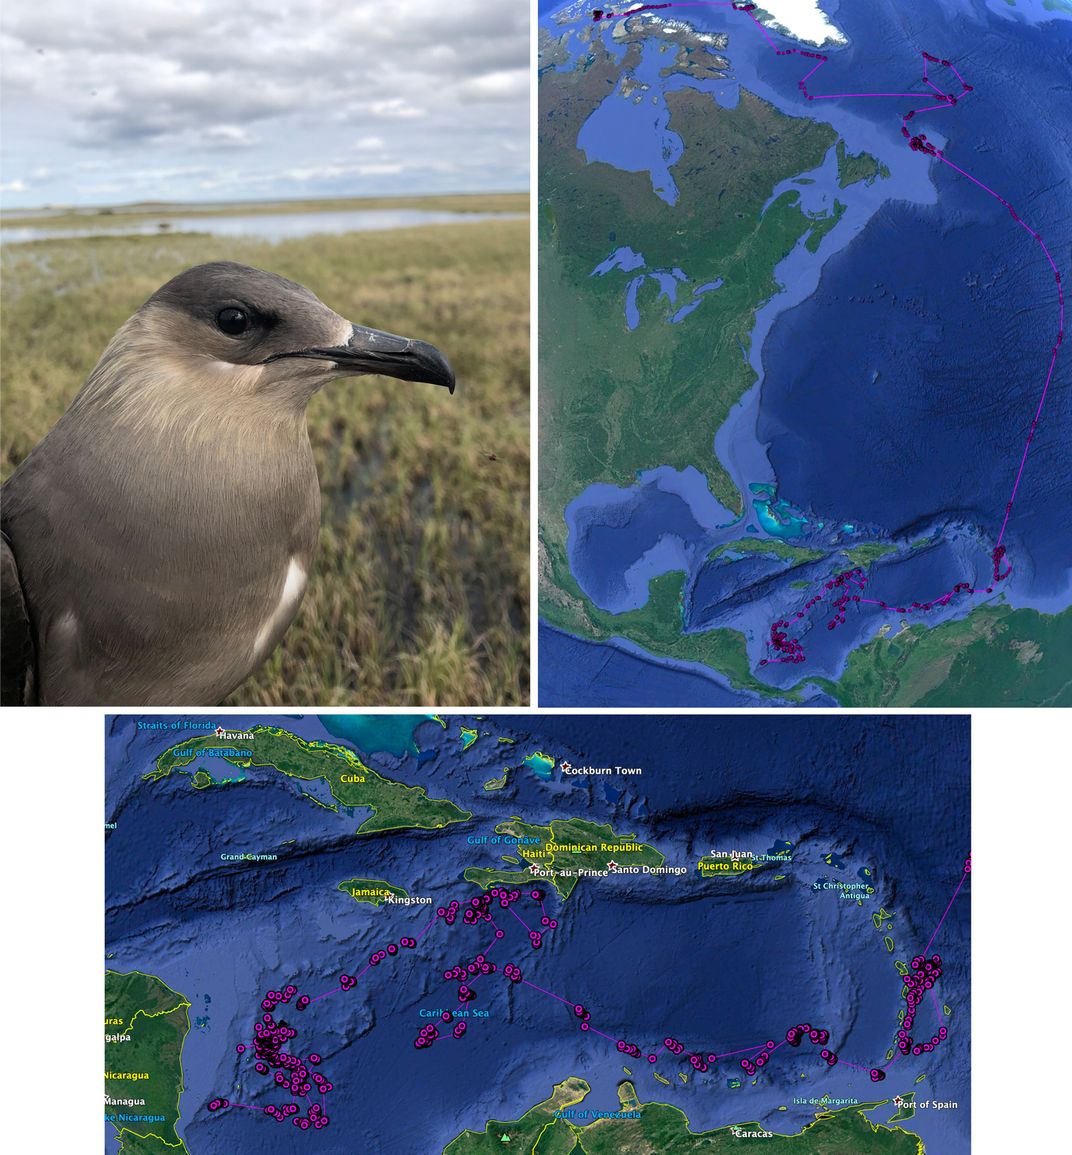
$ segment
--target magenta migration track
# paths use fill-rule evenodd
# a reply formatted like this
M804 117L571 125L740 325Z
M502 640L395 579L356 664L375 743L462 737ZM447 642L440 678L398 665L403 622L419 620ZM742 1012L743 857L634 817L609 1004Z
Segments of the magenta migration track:
M251 1061L258 1075L271 1077L278 1091L288 1097L282 1103L259 1106L216 1096L206 1106L212 1114L231 1108L255 1111L304 1131L324 1129L331 1121L324 1104L336 1086L320 1069L324 1058L314 1049L303 1056L287 1047L299 1032L287 1019L274 1017L279 1006L291 1007L300 1016L314 1003L355 989L370 970L398 958L415 947L436 924L452 928L459 919L465 927L491 926L493 935L485 948L441 972L444 981L455 985L459 1011L444 1010L420 1029L411 1044L419 1051L465 1038L470 1024L468 1004L478 999L477 982L496 973L513 986L523 986L570 1008L580 1031L597 1035L613 1044L620 1054L656 1065L663 1050L701 1074L727 1059L738 1059L728 1066L753 1079L783 1045L794 1049L805 1043L819 1050L817 1058L830 1069L839 1065L867 1073L872 1084L885 1081L887 1068L903 1056L930 1054L946 1040L948 1032L933 988L944 973L940 954L927 955L971 871L971 855L964 862L959 881L923 952L913 957L907 974L900 976L905 1007L895 1037L896 1054L883 1065L866 1066L844 1060L830 1046L830 1030L805 1021L790 1025L779 1042L772 1037L752 1046L719 1052L707 1047L687 1052L685 1044L670 1034L648 1048L597 1029L586 1006L529 981L516 963L510 962L501 967L490 959L491 950L507 936L492 914L493 903L503 913L510 913L527 932L528 948L540 952L545 936L558 928L558 921L546 913L544 889L536 885L530 890L493 886L464 903L454 900L439 909L417 937L404 936L373 952L358 974L341 973L338 985L316 996L304 995L292 982L264 993L250 1041L235 1045L240 1061ZM929 998L938 1021L930 1036L918 1039L911 1035L918 1009ZM529 916L539 929L530 928L512 907L528 899L540 909Z
M627 18L639 12L672 8L729 8L747 14L776 56L799 56L815 62L798 82L798 88L808 101L859 98L923 99L929 102L902 113L901 131L909 149L947 165L1007 208L1013 222L1024 230L1040 248L1055 277L1058 306L1058 326L1038 404L1032 418L995 545L991 553L991 580L985 587L962 581L932 599L898 606L880 599L865 597L867 576L860 566L842 571L822 583L795 613L772 623L767 642L767 656L760 659L759 665L803 663L806 659L803 641L790 633L797 624L810 618L812 609L829 601L827 627L830 631L845 623L848 610L855 605L871 605L902 614L920 613L945 606L956 597L991 593L1013 572L1003 541L1051 381L1064 333L1064 300L1060 273L1042 237L1023 220L1008 200L947 158L922 132L914 132L909 125L918 114L952 109L974 91L950 60L922 52L923 71L922 82L931 92L863 92L810 93L807 83L829 59L823 53L794 48L780 48L754 14L755 4L714 0L684 0L680 2L643 5L619 12L595 8L592 15L595 21ZM950 72L960 90L946 91L936 85L930 75L932 67Z

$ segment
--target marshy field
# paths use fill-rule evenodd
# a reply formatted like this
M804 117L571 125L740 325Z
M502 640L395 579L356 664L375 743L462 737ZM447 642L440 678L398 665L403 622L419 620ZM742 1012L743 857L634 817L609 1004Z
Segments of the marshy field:
M390 211L399 207L438 213L517 214L373 231L319 233L279 240L178 230L170 221L193 216L190 205L4 218L4 233L16 228L107 230L105 235L56 236L0 245L3 278L2 339L3 397L0 471L5 479L64 411L119 325L164 282L187 266L225 258L264 268L305 284L338 313L363 324L431 341L449 357L459 381L454 397L436 387L371 377L339 381L320 391L309 408L309 429L323 494L319 556L299 615L266 665L229 698L232 705L510 705L529 701L529 256L528 195L226 207L213 215L331 211ZM127 221L156 230L142 235L115 235L115 227Z

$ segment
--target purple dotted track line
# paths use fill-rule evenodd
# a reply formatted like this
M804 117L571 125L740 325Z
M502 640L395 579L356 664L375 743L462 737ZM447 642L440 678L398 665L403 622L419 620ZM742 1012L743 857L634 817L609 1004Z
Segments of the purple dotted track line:
M272 1076L275 1086L294 1100L306 1100L306 1113L296 1101L259 1107L216 1096L206 1106L211 1113L232 1107L260 1112L280 1123L289 1120L298 1130L321 1130L331 1123L323 1103L335 1084L319 1069L323 1057L314 1050L304 1057L286 1048L299 1031L273 1015L279 1006L292 1004L299 1013L322 999L354 989L369 970L418 946L418 938L405 936L372 953L365 967L356 975L340 974L338 986L314 997L300 993L294 984L265 992L250 1043L238 1043L235 1050L240 1057L251 1051L257 1075ZM772 1039L734 1051L695 1051L686 1054L685 1044L670 1035L645 1053L648 1064L655 1065L664 1049L675 1057L683 1056L696 1072L704 1073L721 1060L742 1056L738 1066L752 1078L782 1046L798 1047L805 1041L820 1048L819 1057L829 1067L840 1065L867 1072L872 1082L885 1080L885 1068L864 1066L843 1060L829 1047L830 1031L803 1021L788 1028L782 1041ZM572 1009L580 1030L606 1038L623 1055L639 1059L644 1053L638 1044L607 1034L593 1025L587 1007L530 981L514 962L500 968L488 958L491 948L506 936L498 926L485 950L444 970L443 981L457 983L457 998L461 1008L477 998L476 981L499 972L511 985L523 985ZM941 955L926 956L971 871L969 855L959 881L923 954L915 956L903 981L905 1009L896 1038L898 1052L886 1067L901 1055L929 1053L948 1037L944 1024L929 1039L918 1043L910 1034L918 1006L929 995L940 1020L942 1016L933 988L943 973ZM557 929L558 921L546 914L543 889L536 888L526 892L496 886L462 904L456 900L439 908L420 936L439 923L453 927L461 911L463 925L494 924L490 907L497 901L500 910L509 910L523 898L530 899L541 909L540 930L528 930L529 945L534 951L542 948L544 935ZM441 1039L462 1039L469 1025L449 1010L442 1012L438 1023L427 1023L412 1041L417 1050L425 1051ZM310 1102L310 1094L320 1094L320 1103Z
M955 900L971 871L971 858L969 856L965 863L963 872L957 887L924 950L924 953L929 950L953 904Z
M870 605L902 614L921 613L944 606L960 595L994 594L996 586L1007 579L1013 571L1003 540L1053 375L1057 356L1064 337L1064 302L1061 275L1042 237L1022 219L1008 200L950 160L922 132L914 133L908 125L919 114L953 108L974 90L950 60L921 51L923 66L922 83L932 90L930 94L915 92L868 92L810 93L806 83L830 59L826 54L800 49L780 49L754 14L755 4L733 0L685 0L681 2L644 5L622 12L594 9L593 21L627 18L640 12L669 8L727 8L746 13L777 56L797 55L816 62L798 82L798 88L808 101L854 98L930 98L936 102L916 107L902 114L901 133L912 150L942 162L1005 206L1016 224L1022 227L1040 247L1055 277L1058 305L1058 327L1042 391L1029 430L995 545L991 553L991 583L977 588L964 580L930 601L896 605L881 599L862 597L868 579L859 566L839 573L825 583L791 617L778 619L770 625L766 656L760 659L759 665L798 664L806 660L803 642L788 632L798 623L809 617L809 610L830 599L832 612L826 623L828 631L845 623L847 611L852 605ZM961 90L949 93L935 84L930 75L931 65L950 70Z

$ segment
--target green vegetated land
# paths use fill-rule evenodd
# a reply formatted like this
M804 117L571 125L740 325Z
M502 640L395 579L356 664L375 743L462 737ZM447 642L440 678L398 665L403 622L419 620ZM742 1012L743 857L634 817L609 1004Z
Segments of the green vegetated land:
M822 240L840 221L847 210L847 206L835 198L833 210L829 215L814 219L815 223L805 239L805 248L812 254L817 252Z
M105 971L105 1112L120 1135L124 1155L162 1150L183 1155L188 1151L175 1130L179 1119L179 1101L184 1085L181 1057L183 1044L190 1028L188 1000L157 978L137 971L125 973ZM145 1100L144 1105L130 1106L110 1103L106 1100ZM147 1120L119 1119L120 1115L148 1116Z
M121 1144L117 1155L185 1155L187 1150L182 1142L177 1146L168 1144L158 1137L151 1135L142 1136L126 1129L121 1133L120 1140Z
M743 538L737 541L722 544L712 549L708 556L709 561L727 553L755 553L769 555L797 563L820 560L828 556L827 551L798 546L774 539Z
M358 902L368 903L377 907L385 904L388 896L403 898L409 897L408 892L404 889L378 879L358 878L352 878L339 883L337 889L344 892Z
M660 1103L638 1104L639 1118L618 1119L604 1118L589 1123L554 1117L555 1112L574 1108L585 1099L591 1087L583 1080L574 1077L556 1085L551 1096L515 1121L490 1120L483 1132L465 1131L445 1147L444 1155L489 1155L507 1150L517 1155L653 1155L702 1153L706 1155L736 1155L751 1141L734 1135L734 1130L764 1131L759 1123L743 1123L700 1133L691 1132L686 1114L676 1107ZM876 1104L865 1104L822 1114L795 1135L774 1135L753 1141L776 1155L922 1155L924 1149L920 1138L901 1129L872 1124L864 1113Z
M915 1113L914 1098L915 1100L915 1092L909 1092L900 1096L901 1102L894 1114L885 1121L889 1124L905 1121L914 1117Z
M714 857L704 855L698 860L697 869L701 877L705 879L738 879L746 877L753 873L761 864L755 863L748 859L735 859L724 857Z
M328 782L332 794L342 806L369 809L373 812L359 827L357 833L364 834L400 828L440 828L449 824L468 820L473 815L447 800L430 799L423 787L410 786L383 776L364 764L355 752L333 743L309 741L274 726L255 726L250 731L254 737L247 741L218 738L213 734L191 737L165 750L156 758L156 768L142 777L154 781L192 764L203 750L223 749L231 752L213 759L244 767L266 767L295 778L306 780L322 779Z
M683 633L683 593L686 576L684 571L678 570L657 576L650 581L648 601L638 609L612 614L589 603L586 613L587 624L581 633L598 641L619 636L633 641L651 654L700 663L720 671L735 689L752 691L763 696L793 699L797 693L774 689L753 677L747 653L745 637L740 631L722 628L693 633ZM546 619L572 631L575 627L555 613L543 613Z
M868 153L848 154L844 141L839 139L836 148L839 184L843 189L862 180L871 182L878 177L885 179L890 176L889 168Z
M532 1155L539 1143L541 1155L550 1152L554 1155L573 1149L558 1142L559 1136L553 1132L570 1134L571 1130L563 1120L554 1120L554 1112L568 1109L585 1098L590 1090L590 1085L583 1079L571 1077L555 1085L549 1098L531 1108L521 1119L509 1122L490 1121L482 1132L465 1131L446 1146L443 1155L480 1155L484 1153L509 1151L513 1155Z
M336 311L358 322L431 341L444 351L458 375L458 392L373 377L331 383L311 401L308 426L323 493L320 547L300 613L269 662L231 695L231 705L423 704L443 700L504 704L528 702L529 510L529 237L527 220L492 220L398 230L300 238L273 244L252 239L185 235L48 240L2 246L4 308L0 322L6 384L0 470L5 478L60 417L118 327L166 280L196 263L227 258L270 270L304 283ZM468 206L527 212L527 195ZM417 207L454 208L453 198L433 198Z
M898 552L898 546L886 543L863 543L842 550L848 564L862 566L867 565L884 556Z
M932 627L916 624L890 637L878 638L853 651L838 683L814 679L844 706L1072 706L1072 609L1053 616L998 605L977 607L966 618Z
M720 629L683 642L673 578L634 614L602 615L581 591L568 567L564 508L593 481L632 485L638 471L663 464L704 470L713 492L729 510L743 511L743 500L712 451L714 433L755 377L740 351L748 345L755 309L777 292L773 268L803 237L832 228L834 218L812 219L801 210L797 192L786 192L760 214L775 184L817 166L837 139L828 125L786 116L744 89L735 110L720 108L709 95L687 88L666 94L671 129L683 139L686 152L672 171L680 194L674 207L655 195L649 174L624 172L599 162L589 163L575 142L583 122L639 59L639 46L630 43L624 64L615 63L598 40L591 40L585 61L570 73L546 69L540 75L540 446L540 609L545 621L597 641L618 634L660 653L701 661L727 673L736 687L769 692L751 677L741 634ZM593 269L621 244L642 252L649 269L682 269L692 285L723 279L722 287L705 295L699 307L679 325L669 325L654 281L644 281L638 295L641 323L629 332L624 315L624 291L630 272L591 276Z
M522 840L513 848L518 856L531 864L553 872L549 879L563 898L568 898L582 877L578 871L607 871L612 860L620 866L658 867L664 862L664 856L652 846L636 841L634 835L619 835L610 826L579 819L552 820L547 826L529 824L515 817L496 826L495 832ZM536 879L527 871L512 871L469 867L464 872L464 879L486 888L494 885L521 886L530 884Z

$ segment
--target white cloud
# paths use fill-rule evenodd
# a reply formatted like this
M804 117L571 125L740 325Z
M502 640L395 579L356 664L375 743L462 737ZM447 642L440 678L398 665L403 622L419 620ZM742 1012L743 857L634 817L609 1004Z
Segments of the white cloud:
M458 90L467 98L475 100L500 101L521 99L529 90L529 69L525 68L490 72L463 82Z
M49 169L44 198L56 203L90 201L131 174L140 191L147 174L178 156L217 169L226 155L236 189L271 187L273 174L324 171L354 151L372 153L376 171L336 173L324 179L353 181L352 193L364 192L363 178L397 178L398 191L423 191L418 183L450 161L458 188L525 187L527 180L529 6L521 0L456 0L438 7L421 0L341 5L335 0L247 0L238 7L203 0L102 0L7 0L0 26L0 52L4 73L3 132L6 171L19 173L21 188L9 182L8 192L26 193L26 174ZM203 185L179 182L158 196L194 195ZM509 169L495 161L510 155Z
M284 175L291 180L303 183L314 181L326 181L358 175L369 176L398 175L404 171L402 164L372 163L363 163L359 164L334 164L288 170Z
M400 119L417 118L425 115L424 111L410 104L406 99L398 97L385 100L373 101L369 107L371 115L384 119Z

